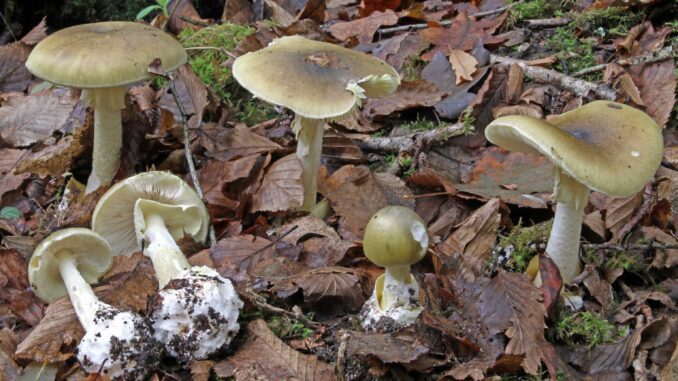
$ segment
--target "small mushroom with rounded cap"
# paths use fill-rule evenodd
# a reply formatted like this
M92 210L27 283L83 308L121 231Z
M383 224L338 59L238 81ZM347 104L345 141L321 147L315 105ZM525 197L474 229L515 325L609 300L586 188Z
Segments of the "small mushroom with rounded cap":
M300 36L287 36L276 39L263 49L238 57L233 64L233 75L240 85L264 101L288 108L296 114L292 127L297 137L297 157L301 160L304 197L300 210L311 211L316 204L317 178L320 161L324 125L326 121L341 120L361 104L365 98L378 98L393 93L401 82L397 71L383 60L329 43L310 40Z
M487 126L485 134L489 141L508 150L545 155L555 165L555 184L553 197L557 204L553 225L546 250L557 266L565 283L569 282L582 271L578 256L583 213L587 204L590 190L613 196L627 197L641 190L646 183L652 179L661 161L663 149L663 139L661 131L651 117L639 110L623 104L606 101L596 101L544 121L525 116L507 116L496 119ZM539 285L540 281L538 276L535 280Z
M205 205L195 192L181 178L166 172L153 171L135 175L116 184L104 194L94 210L91 227L109 241L116 254L127 255L140 250L152 260L161 291L152 299L150 306L155 338L166 345L167 352L185 364L194 359L203 359L227 345L239 330L238 315L243 305L230 281L208 267L191 267L175 240L180 239L187 235L203 243L207 237L209 217Z
M147 319L135 313L118 309L99 300L90 286L109 268L112 262L111 248L103 238L91 230L80 228L69 228L54 233L47 237L35 250L29 264L29 279L36 295L46 302L50 303L64 296L69 295L77 316L86 333L78 345L78 359L88 373L97 373L101 370L113 380L132 380L143 379L158 362L161 351L160 346L153 340L151 325Z
M371 217L365 229L363 241L363 249L366 256L370 261L385 268L385 272L376 281L374 291L371 298L365 303L361 312L362 326L369 330L374 330L380 322L383 317L392 318L395 327L404 327L413 323L421 312L423 308L418 304L419 284L410 272L410 266L420 261L426 255L429 239L426 227L420 216L408 208L401 206L387 206L376 213Z
M94 110L94 139L92 171L87 183L86 192L91 192L102 186L110 184L118 170L122 136L121 110L125 108L125 96L128 84L151 78L147 68L154 60L159 59L165 70L172 70L186 62L187 54L176 39L159 29L141 23L114 21L78 25L60 30L52 34L36 45L27 59L26 66L35 76L60 85L83 88L82 97Z

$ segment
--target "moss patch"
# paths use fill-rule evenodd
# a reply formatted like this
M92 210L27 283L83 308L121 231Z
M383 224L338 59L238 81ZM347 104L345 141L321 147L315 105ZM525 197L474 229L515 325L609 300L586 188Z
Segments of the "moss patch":
M619 329L600 316L589 312L579 312L563 317L558 323L556 329L557 338L569 345L583 345L591 348L599 344L615 342L625 337L628 333L628 329Z
M501 237L495 251L499 265L511 271L520 273L525 272L530 261L537 253L545 248L551 228L551 223L547 223L524 227L519 223L506 235Z

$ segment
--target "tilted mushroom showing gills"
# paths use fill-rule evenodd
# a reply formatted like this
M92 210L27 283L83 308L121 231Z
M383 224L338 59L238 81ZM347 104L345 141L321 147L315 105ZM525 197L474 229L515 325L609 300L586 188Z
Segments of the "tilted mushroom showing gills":
M156 28L139 23L114 21L79 25L57 31L37 44L28 57L26 64L27 69L36 76L54 83L83 89L82 97L94 110L94 140L92 172L88 180L86 191L91 192L102 186L110 184L118 170L122 136L121 111L125 106L126 85L150 78L148 67L154 59L160 59L162 65L165 70L172 70L186 62L187 55L180 43L168 34Z
M490 142L509 150L543 155L549 158L555 166L555 183L553 198L557 203L553 226L546 250L559 269L563 280L567 283L580 273L581 267L578 257L582 221L590 190L613 196L625 197L632 195L642 189L645 184L652 179L661 161L663 149L663 139L661 131L651 117L641 111L623 104L605 101L595 101L545 121L524 116L508 116L499 118L490 123L484 133Z
M363 240L363 249L366 256L370 261L385 268L385 272L377 279L372 297L365 303L361 312L362 325L368 330L375 330L379 324L382 317L387 317L393 319L395 327L403 327L412 324L422 311L422 307L418 305L419 285L410 272L410 266L420 261L426 254L429 240L426 227L421 217L411 210L402 206L387 206L376 213L371 217L366 227Z
M303 170L304 200L301 206L302 210L310 211L316 203L317 177L322 147L322 138L325 121L341 119L361 105L362 99L383 97L394 92L400 83L399 75L395 69L382 60L332 44L310 40L300 36L288 36L276 39L263 49L238 57L233 64L233 75L240 85L264 101L288 108L295 113L293 128L298 140L297 155L301 162Z
M184 364L193 359L203 359L230 343L240 327L236 321L243 305L230 282L208 267L191 267L175 241L188 235L201 242L206 239L209 219L207 209L196 193L181 178L166 172L145 172L129 178L114 185L102 196L93 213L92 227L112 244L114 253L128 255L141 249L152 260L161 291L153 299L150 305L155 338L166 345L166 351Z
M54 233L45 239L35 250L29 264L29 279L36 295L46 302L50 303L64 296L69 295L77 316L85 330L85 334L78 346L77 357L87 372L97 373L103 368L104 374L115 380L132 380L143 379L160 358L161 348L152 338L151 326L147 319L134 313L120 310L99 300L89 284L97 281L110 267L112 259L111 248L102 237L90 230L81 228L69 228Z

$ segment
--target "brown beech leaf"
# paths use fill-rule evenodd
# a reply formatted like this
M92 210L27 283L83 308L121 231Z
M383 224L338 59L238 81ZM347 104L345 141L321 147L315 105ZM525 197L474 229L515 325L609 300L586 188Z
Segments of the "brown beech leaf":
M346 255L348 251L359 246L349 241L342 240L337 232L324 221L312 215L307 215L280 227L277 230L278 235L282 237L281 241L295 246L302 245L303 250L303 254L300 260L305 264L313 268L316 268L335 265L341 261Z
M602 306L607 306L613 299L613 292L611 284L602 279L594 265L590 264L587 264L584 269L582 282L593 298Z
M48 138L63 126L74 107L73 101L65 97L60 97L52 95L41 96L11 97L0 109L0 136L4 144L14 147L25 147Z
M291 154L274 161L265 171L263 180L258 192L255 194L251 211L253 212L262 211L273 211L294 210L298 208L303 201L304 190L301 178L302 174L302 169L300 161L295 154Z
M560 293L563 283L560 273L556 265L550 257L543 255L539 256L539 273L541 277L541 284L540 289L543 295L543 304L549 316L556 312L557 303L559 299Z
M479 299L481 317L492 333L499 333L504 332L510 339L505 348L505 355L523 355L522 367L526 372L534 375L538 374L540 362L543 356L542 348L546 346L546 341L544 337L545 319L545 308L542 302L542 297L541 293L524 274L510 273L500 269L498 273L486 286Z
M376 11L382 11L390 10L394 11L400 6L401 0L362 0L360 6L359 16L364 17L369 15Z
M332 36L344 42L351 37L356 37L360 43L367 44L372 42L374 34L380 27L385 26L393 25L397 23L398 17L395 12L389 9L383 12L373 12L370 16L355 20L346 22L340 21L329 27Z
M607 210L605 224L607 229L611 231L613 236L611 242L618 242L623 237L619 237L619 233L633 215L635 211L641 204L643 200L643 193L640 192L636 194L625 198L610 198L610 201L606 204L605 209Z
M200 139L201 144L216 160L226 161L255 154L276 152L282 149L281 146L266 138L256 134L243 125L238 124L233 128L225 128L212 125L208 128L204 127Z
M291 276L282 284L277 284L274 288L280 297L290 296L301 289L303 293L305 302L315 311L322 310L325 314L330 313L334 315L347 312L354 312L360 309L365 301L359 279L354 270L341 267L324 267L322 268L314 269Z
M296 20L302 20L309 19L313 21L318 25L322 24L325 20L326 2L325 0L308 0L302 9L296 17Z
M0 306L6 305L18 317L33 327L38 324L43 315L43 303L31 292L25 290L29 287L27 270L28 266L26 260L18 251L11 249L0 249Z
M0 150L0 197L5 193L16 189L21 185L24 180L30 176L29 174L15 174L15 169L22 161L26 157L30 155L30 151L16 149L4 148Z
M630 97L632 101L638 105L643 106L644 103L641 97L640 92L638 88L634 83L632 77L628 73L624 73L620 78L619 85L621 89L625 93Z
M655 257L650 266L657 268L665 268L667 269L678 265L678 249L656 249ZM648 227L641 227L641 231L643 238L665 244L674 244L678 243L678 240L671 235L655 227L650 226Z
M184 64L178 68L173 72L176 95L179 101L182 105L184 111L187 116L198 115L198 120L202 119L202 112L208 104L208 93L207 89L201 80L193 72L188 64ZM158 92L157 97L158 106L163 109L170 111L173 115L175 121L181 121L181 115L172 94L169 85L165 85L162 90Z
M409 363L415 360L419 357L429 352L429 349L416 341L413 342L396 337L392 334L368 333L353 331L348 332L340 331L337 335L349 335L346 349L348 356L375 356L385 363Z
M211 248L210 255L215 264L217 270L221 275L232 279L237 282L248 279L248 275L254 268L259 261L274 258L276 254L275 246L269 241L263 238L250 235L240 235L219 240L215 246Z
M342 163L355 164L361 164L366 162L361 149L349 138L343 134L334 130L327 130L323 136L322 149L322 155L325 159L334 160Z
M451 49L449 53L449 60L452 67L456 76L456 83L457 85L464 81L472 81L472 74L477 70L477 66L478 62L472 55L467 53L462 50L458 49Z
M184 29L198 30L202 27L197 25L203 23L201 24L209 23L211 20L201 18L194 6L193 1L187 0L175 0L177 1L172 3L171 16L169 22L169 29L176 34L178 34ZM194 21L193 23L185 20L186 19Z
M434 105L440 101L445 94L444 92L438 90L435 85L425 80L418 80L414 81L403 81L396 91L391 95L381 98L368 100L363 109L363 113L371 117L389 115L396 111L419 107L429 107Z
M32 75L25 66L26 60L31 50L29 46L20 42L17 42L0 46L0 93L19 92L24 92L33 79Z
M435 27L423 29L420 34L424 40L436 46L432 49L420 57L425 61L429 61L438 52L448 53L450 49L459 49L465 51L470 51L474 46L478 38L482 40L484 44L501 42L508 37L498 38L493 38L491 35L503 22L507 16L507 12L493 19L484 18L479 21L469 18L466 13L462 12L457 15L452 24L448 27Z
M247 339L233 355L215 365L214 370L217 376L226 378L233 377L237 381L247 381L252 380L269 381L286 379L291 380L320 381L331 381L335 380L334 368L329 364L321 361L315 356L303 354L294 350L279 339L275 335L268 327L264 320L257 319L247 325Z
M350 239L362 237L366 224L373 214L388 204L385 196L368 167L347 165L334 172L330 177L319 182L319 192L328 198L336 214L342 217L340 221L340 234L347 239L345 232L353 235Z
M225 2L224 7L222 14L221 19L225 21L229 21L235 24L239 24L243 25L248 24L254 19L254 15L251 9L251 4L249 0L229 0Z
M459 228L455 231L443 242L437 246L438 252L444 256L441 261L452 268L458 267L458 275L468 281L474 281L476 277L480 276L483 268L492 255L492 248L495 242L500 220L500 199L493 198L464 221Z
M546 208L554 185L553 170L551 162L543 156L514 152L509 152L497 147L490 147L481 154L480 159L476 162L468 180L463 184L454 184L459 192L479 196L483 201L495 197L500 197L504 202L525 207L538 208ZM515 189L507 189L503 184L511 184L516 185Z
M536 104L528 104L506 105L502 104L492 109L492 114L494 118L498 118L503 116L514 115L518 115L529 116L533 118L539 119L543 119L543 114L542 110L540 106Z

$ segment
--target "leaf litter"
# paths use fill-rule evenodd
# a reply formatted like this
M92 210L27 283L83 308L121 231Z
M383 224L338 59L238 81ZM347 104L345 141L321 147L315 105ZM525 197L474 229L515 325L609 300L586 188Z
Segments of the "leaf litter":
M678 192L674 55L655 61L631 61L657 53L675 38L674 21L657 16L662 2L623 3L599 0L591 7L569 5L559 9L529 7L542 2L471 1L467 2L354 0L262 2L262 10L241 1L227 1L223 9L208 10L186 0L179 3L168 25L170 31L205 28L217 19L256 27L230 54L239 55L262 48L276 37L297 34L359 50L386 60L396 68L404 81L393 96L367 101L361 111L327 129L318 190L329 206L321 216L304 216L295 211L302 199L301 168L295 154L290 115L282 109L261 117L251 126L238 119L233 105L240 102L253 114L263 104L239 91L224 100L189 65L174 72L176 94L187 115L181 115L168 85L147 83L131 88L123 115L126 143L118 179L155 166L191 178L184 161L182 117L188 121L191 152L216 235L216 246L181 245L193 264L207 265L233 280L247 304L238 339L228 352L182 369L164 363L154 379L229 377L239 380L263 379L346 380L391 378L479 380L505 376L515 379L672 379L678 338L675 229ZM36 243L52 231L71 226L89 226L91 213L101 193L82 195L82 185L90 170L92 116L74 92L42 83L23 68L30 49L46 35L44 20L20 41L0 46L0 195L3 206L19 209L20 218L0 219L2 239L0 274L0 362L10 378L34 372L38 364L52 364L43 373L50 379L63 379L66 374L81 374L74 361L74 349L83 332L67 298L46 306L28 288L26 261ZM506 56L572 74L564 65L571 59L566 53L548 50L559 27L591 45L589 66L608 64L580 79L613 89L618 100L645 110L665 130L665 152L660 177L638 194L622 199L593 194L586 208L583 249L584 272L565 288L553 263L535 246L530 256L541 256L542 288L535 287L526 275L508 271L495 250L496 242L516 226L528 226L552 219L553 167L543 158L521 153L509 153L488 144L482 130L495 117L514 114L543 118L594 100L595 94L569 91L558 82L537 76L523 65L500 65L493 57ZM388 204L407 205L426 218L432 242L427 259L413 268L422 288L419 300L427 307L414 326L396 332L364 333L358 328L357 315L381 270L365 260L360 244L366 223L373 213ZM156 284L149 262L140 254L120 259L95 290L106 302L143 312ZM582 310L623 334L591 347L584 337L567 343L557 337L556 328L575 313L562 304L561 295L579 295ZM467 135L417 140L426 127L424 122L468 125ZM612 14L619 7L623 12L642 12L649 18L622 30L604 24L606 10ZM558 27L529 27L526 20L542 19L570 17ZM388 147L389 139L412 133L414 145ZM280 337L272 321L283 316L291 333ZM365 138L378 142L388 150L365 149ZM261 22L263 14L270 14L274 22ZM583 24L576 14L592 16ZM594 326L576 327L594 333Z

